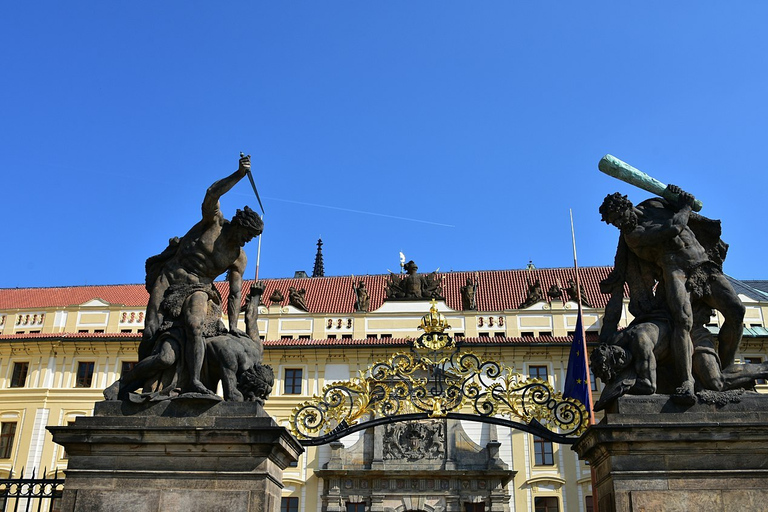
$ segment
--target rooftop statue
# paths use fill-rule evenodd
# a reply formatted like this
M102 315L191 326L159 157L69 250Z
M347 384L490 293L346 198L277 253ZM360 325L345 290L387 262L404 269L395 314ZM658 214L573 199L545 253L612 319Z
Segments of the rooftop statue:
M573 278L569 278L567 282L567 286L564 290L566 294L569 301L576 302L578 303L580 296L582 305L590 308L595 307L588 301L585 289L582 283L579 283L578 288Z
M442 284L437 276L437 271L427 274L417 274L418 267L412 260L403 265L407 274L404 278L391 273L388 280L386 290L386 300L426 300L435 299L442 300Z
M262 349L256 322L258 300L250 301L253 306L246 317L249 333L237 329L246 258L243 246L263 231L263 223L260 217L247 206L237 212L231 221L225 219L220 209L219 199L250 172L250 156L241 156L237 171L211 185L206 192L202 205L202 219L181 238L173 238L163 252L146 261L146 287L149 294L143 338L139 348L139 363L104 392L106 399L128 399L130 393L143 386L144 398L161 399L188 393L215 396L215 384L211 381L204 383L203 371L208 361L206 355L211 341L216 339L218 348L213 350L222 361L228 352L220 346L228 344L221 336L226 336L232 346L245 343L249 357L240 361L251 366L260 365ZM221 321L222 299L213 282L225 271L229 282L229 294L227 298L228 330ZM227 400L242 400L242 393L229 389L232 380L227 376L224 386ZM253 295L260 295L264 291L257 288ZM237 377L248 368L237 369Z
M665 198L658 197L646 200L636 206L619 193L607 196L600 208L602 219L621 230L613 271L601 284L601 292L612 294L606 309L602 340L612 346L599 349L623 371L631 358L634 362L633 378L625 378L616 393L651 394L660 390L657 386L662 368L656 364L668 358L674 368L662 370L673 384L672 399L682 403L695 403L698 389L723 390L733 385L743 385L742 381L730 377L745 370L734 366L734 359L741 339L745 309L721 269L728 247L720 238L720 223L692 212L695 205L700 205L692 195L671 184L664 191ZM625 282L630 290L630 311L636 319L625 332L618 332ZM718 310L725 319L718 336L717 351L714 341L706 328L712 309ZM599 361L593 371L603 374L610 386L622 371L605 372ZM629 354L619 358L619 348ZM634 172L643 174L628 166Z
M309 311L308 307L306 303L306 291L304 288L297 290L295 287L291 286L289 288L289 304L301 310L305 311Z
M476 296L478 284L477 281L473 282L471 278L468 277L466 280L466 285L461 287L462 307L463 310L477 310L477 305Z
M365 282L360 278L356 286L353 280L353 289L356 298L354 307L355 311L364 312L368 312L370 305L370 297L367 290Z
M525 301L521 303L518 309L524 309L530 307L536 303L544 301L544 296L541 284L539 279L536 279L532 284L529 278L526 278L527 284L527 293Z

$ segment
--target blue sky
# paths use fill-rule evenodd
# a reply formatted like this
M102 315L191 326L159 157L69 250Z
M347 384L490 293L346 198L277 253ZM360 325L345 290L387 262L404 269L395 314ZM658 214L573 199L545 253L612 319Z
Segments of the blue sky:
M608 152L665 182L679 185L704 201L703 214L723 220L723 239L732 245L724 270L739 279L767 278L765 201L768 68L768 5L764 2L476 2L394 1L380 2L52 2L5 2L0 5L0 158L3 230L0 287L142 283L145 258L161 251L171 236L181 236L198 220L204 189L236 168L240 150L252 154L254 174L266 210L260 277L291 277L296 269L311 272L318 237L323 237L326 275L375 274L398 269L399 250L426 271L524 268L530 259L538 267L572 266L569 209L573 210L580 265L612 265L618 231L600 222L597 208L605 195L619 190L637 202L650 195L598 172L596 163ZM221 199L227 217L246 204L257 206L246 180ZM248 279L255 271L256 241L249 245Z

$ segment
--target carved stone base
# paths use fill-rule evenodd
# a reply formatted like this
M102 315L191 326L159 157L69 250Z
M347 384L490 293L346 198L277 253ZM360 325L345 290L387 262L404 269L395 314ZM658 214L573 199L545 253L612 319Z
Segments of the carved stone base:
M728 511L764 511L768 500L768 396L750 392L716 403L705 403L702 396L694 406L680 406L670 401L668 396L656 395L647 397L623 396L607 411L603 420L590 428L573 447L581 459L588 461L595 469L599 512L642 511L653 512L690 511L723 512Z
M55 442L65 447L69 458L61 510L68 512L102 511L125 512L177 512L216 511L279 512L283 469L304 450L285 428L279 426L255 403L218 402L204 399L180 398L169 401L140 404L113 401L96 403L94 417L79 417L72 426L49 428Z

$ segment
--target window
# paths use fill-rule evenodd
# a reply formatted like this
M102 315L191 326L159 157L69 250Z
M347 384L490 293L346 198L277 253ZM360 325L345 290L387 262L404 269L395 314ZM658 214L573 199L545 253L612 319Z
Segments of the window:
M536 436L533 437L535 460L535 465L554 465L553 452L553 447L552 442Z
M457 332L454 334L454 338L457 340L463 340L465 336L465 333L463 332Z
M87 333L90 332L86 329L80 329L79 328L78 333Z
M381 340L382 339L388 339L392 338L392 334L386 333L384 333L380 335Z
M483 503L473 503L465 502L464 512L485 512L485 504Z
M16 431L16 422L2 422L0 425L0 459L10 459Z
M78 365L76 381L75 387L82 388L90 388L92 384L95 362L79 362Z
M548 377L547 369L547 365L538 365L534 366L529 366L529 378L537 378L541 380L546 382Z
M552 332L550 331L542 331L540 332L539 333L539 337L548 337L552 336Z
M283 497L281 500L281 512L299 512L299 501L298 497Z
M327 337L327 339L337 339L337 336L334 334L329 334Z
M366 335L367 339L377 339L377 335L372 333L369 333Z
M590 495L585 497L585 511L588 512L594 512L593 499L594 498Z
M128 361L124 361L121 365L121 376L125 374L133 369L137 363L133 361L129 362Z
M591 389L592 391L596 391L598 390L597 383L596 379L591 369L590 371L590 375Z
M281 335L280 339L283 340L292 340L293 338L293 336L289 335Z
M535 512L559 512L558 498L554 497L536 497L534 501L534 508Z
M366 512L365 505L365 503L347 503L346 506L346 512Z
M762 362L762 358L760 357L744 357L744 362L750 364L761 364ZM756 384L767 384L766 379L755 379Z
M534 337L534 332L529 332L525 331L527 332L521 332L521 337Z
M28 370L29 362L15 362L13 368L13 372L10 384L10 387L14 388L25 387Z
M477 335L481 338L486 338L490 336L489 332L481 332Z
M503 332L495 332L494 335L494 337L503 338L505 337L505 333Z
M299 368L288 368L284 370L284 394L301 394L302 388L302 378L303 370Z
M343 334L342 337L342 339L350 339L350 340L352 339L352 335L350 334Z
M309 335L300 335L299 334L298 339L303 340L310 340L311 338L311 336Z
M123 333L132 333L132 329L121 329L120 332Z
M39 330L31 330L30 329L29 334L34 334L41 333L41 331Z
M103 329L96 329L92 332L97 333L103 333L106 331Z

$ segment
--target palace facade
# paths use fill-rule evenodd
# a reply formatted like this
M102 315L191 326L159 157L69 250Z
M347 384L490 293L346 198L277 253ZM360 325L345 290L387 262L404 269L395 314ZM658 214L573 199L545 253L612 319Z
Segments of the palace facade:
M478 422L440 419L382 425L318 447L309 447L296 464L284 472L283 511L405 512L410 511L591 511L590 471L566 445L559 445L518 430ZM135 364L148 295L142 284L0 290L0 477L32 471L49 474L67 469L67 454L52 441L46 426L65 425L79 416L92 414L94 403L102 399L102 390ZM407 339L417 337L420 320L430 309L430 300L385 300L390 275L264 279L265 289L258 324L265 347L265 362L273 367L277 381L264 409L286 427L294 407L321 392L326 384L349 379L396 352L407 349ZM568 284L575 274L572 268L437 273L433 276L441 285L443 298L436 306L451 326L450 334L483 358L499 361L521 374L546 380L557 390L562 390L578 309ZM760 289L764 282L731 282L746 307L744 338L737 356L743 362L763 362L768 356L768 294ZM589 344L596 344L606 300L599 292L599 281L608 275L610 267L588 267L580 270L584 301L583 318ZM716 333L723 319L713 315L708 329ZM227 295L227 283L215 283L223 297ZM625 303L622 326L632 320ZM357 293L364 282L367 299ZM758 382L757 391L768 390L766 383ZM462 288L472 285L471 298ZM601 386L593 383L596 400ZM252 283L245 282L244 297Z

